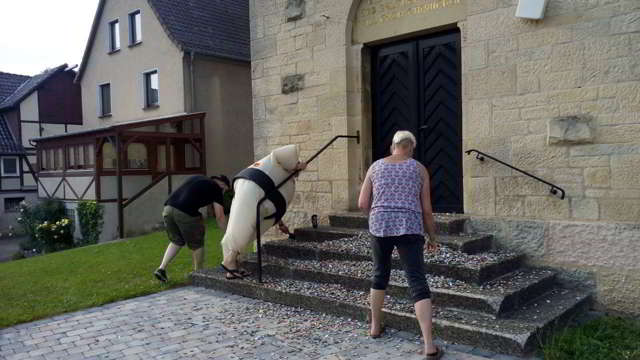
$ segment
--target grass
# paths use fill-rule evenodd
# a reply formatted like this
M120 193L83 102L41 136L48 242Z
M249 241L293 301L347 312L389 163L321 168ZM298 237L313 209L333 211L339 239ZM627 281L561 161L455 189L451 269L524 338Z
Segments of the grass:
M615 317L603 317L574 328L568 328L554 335L548 342L543 345L541 350L545 360L571 360L575 359L586 360L640 360L640 321Z
M169 239L163 231L121 241L84 247L0 264L0 328L130 298L149 294L184 285L188 282L188 275L192 270L191 252L186 246L167 268L169 280L168 284L162 284L153 277L152 273L161 262ZM208 221L205 244L205 267L214 266L220 263L222 258L220 244L222 234L213 221Z

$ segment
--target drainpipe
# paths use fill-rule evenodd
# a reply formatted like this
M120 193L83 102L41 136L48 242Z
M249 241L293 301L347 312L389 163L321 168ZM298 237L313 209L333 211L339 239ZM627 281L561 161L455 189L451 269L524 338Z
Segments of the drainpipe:
M195 55L194 51L190 51L190 75L191 97L191 112L195 112L196 110L196 101L195 86L194 67L194 63Z

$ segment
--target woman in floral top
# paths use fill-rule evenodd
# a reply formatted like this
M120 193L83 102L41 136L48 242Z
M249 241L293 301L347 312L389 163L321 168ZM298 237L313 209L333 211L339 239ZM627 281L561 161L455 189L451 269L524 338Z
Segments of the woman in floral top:
M429 174L424 166L412 158L416 143L414 135L407 131L399 131L394 135L391 150L391 155L375 162L369 168L360 193L359 207L369 214L369 230L372 236L371 242L374 266L370 299L371 307L371 337L378 338L384 330L381 324L381 318L385 292L390 276L392 251L396 246L402 262L415 306L416 316L420 325L424 340L424 353L427 359L439 359L443 352L433 344L432 333L432 306L428 284L425 277L423 248L429 251L434 251L438 248L435 239L435 225L433 217L430 196ZM429 241L425 244L425 227L429 236Z

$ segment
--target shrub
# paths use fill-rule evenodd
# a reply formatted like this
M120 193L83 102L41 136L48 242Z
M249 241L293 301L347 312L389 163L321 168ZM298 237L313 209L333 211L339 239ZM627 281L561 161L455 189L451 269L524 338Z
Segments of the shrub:
M43 252L48 253L72 248L74 244L73 239L73 228L71 220L64 218L54 223L46 221L36 227L36 237L41 244Z
M37 227L45 222L51 223L55 223L66 217L66 209L63 202L56 200L47 199L32 207L25 201L21 202L19 207L20 217L17 219L19 224L23 227L25 234L28 235L28 240L20 244L21 248L25 250L30 250L35 249L42 252L44 245L42 242L36 235L37 231Z
M80 231L82 235L82 239L78 243L79 246L83 246L98 243L101 233L103 225L103 220L104 206L94 201L83 201L78 204L77 210L79 221Z

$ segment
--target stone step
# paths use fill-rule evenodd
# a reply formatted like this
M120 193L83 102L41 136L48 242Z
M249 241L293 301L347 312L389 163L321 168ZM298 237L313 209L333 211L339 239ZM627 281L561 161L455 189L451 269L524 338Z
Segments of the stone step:
M507 252L486 252L470 255L449 248L442 245L435 254L425 253L425 269L428 274L446 277L472 283L481 284L519 269L525 256ZM305 260L330 260L371 261L371 252L368 235L362 233L356 237L322 242L302 242L290 239L271 241L262 245L264 255L279 258L289 258ZM392 261L392 267L398 269L402 268L401 262L395 250Z
M494 316L503 316L543 294L555 285L555 272L548 270L527 268L518 270L486 283L481 286L439 276L427 276L434 301L441 307L452 308L479 312ZM372 271L372 262L338 261L321 261L271 258L263 264L263 273L273 277L284 278L293 280L312 281L333 284L339 284L348 288L366 291L370 288L370 278ZM403 270L392 270L390 281L387 291L390 295L409 299L409 291ZM258 267L254 257L245 263L247 268L255 272Z
M463 232L465 223L467 219L464 215L452 214L439 214L433 214L436 224L436 231L440 234L459 234ZM368 216L360 212L345 212L329 215L329 222L331 226L362 229L368 229Z
M350 228L346 227L326 226L319 226L318 228L308 227L299 228L295 229L295 237L296 241L309 242L319 242L349 238L360 235L362 233L368 233L365 229ZM480 234L478 235L464 234L448 235L438 235L438 242L451 248L469 254L474 254L490 250L492 245L492 236Z
M566 320L574 314L589 305L590 293L586 291L555 288L524 308L514 313L512 318L497 319L483 314L434 307L434 330L435 336L446 341L468 345L506 354L521 355L531 352L538 344L541 336L558 323ZM265 276L262 285L252 277L239 280L226 280L222 271L215 269L196 271L191 275L194 285L217 289L244 296L262 300L365 321L369 316L368 301L368 292L335 284L282 279ZM389 297L385 300L384 323L388 326L396 329L419 333L419 327L414 315L412 301L403 298Z

